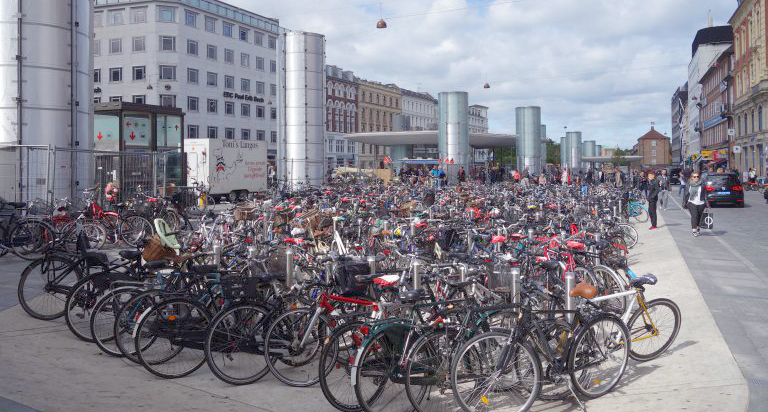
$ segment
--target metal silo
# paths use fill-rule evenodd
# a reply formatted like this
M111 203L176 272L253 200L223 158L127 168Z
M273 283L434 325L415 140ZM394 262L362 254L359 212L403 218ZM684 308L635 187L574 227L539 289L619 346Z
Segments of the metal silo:
M438 108L439 112L438 129L438 147L440 159L448 159L454 166L447 167L447 174L450 182L454 182L459 165L469 168L471 153L469 143L468 120L468 92L440 92L438 96Z
M562 169L568 165L568 152L569 154L568 145L568 139L565 137L561 137L560 140L560 165Z
M602 156L602 145L596 145L595 152L595 156L599 156L598 157ZM602 163L600 162L596 162L596 166L599 170L602 166Z
M569 160L569 168L572 174L577 174L581 169L582 148L581 137L581 132L567 132L566 134L569 144L568 144L570 153Z
M0 3L0 35L5 40L0 43L0 75L6 90L0 97L0 142L8 144L37 145L49 147L88 149L92 147L92 103L91 2L79 0L64 1L36 0L5 0ZM18 200L49 196L55 187L55 196L71 196L75 190L71 185L73 181L80 181L82 186L88 184L92 173L91 160L80 159L75 163L70 155L56 156L55 169L44 170L43 164L52 165L53 160L39 158L43 150L26 148L15 150L16 159L8 165L16 164L15 176L20 190L14 194ZM57 182L54 188L52 176Z
M285 138L284 160L285 174L288 185L293 188L303 184L314 186L323 185L325 151L324 137L325 123L325 52L325 39L323 35L298 31L285 34Z
M541 125L540 131L541 147L540 153L541 159L541 169L545 169L547 162L547 140L548 142L546 131L546 125Z
M519 170L524 171L527 167L529 174L537 174L541 172L541 141L540 137L541 129L541 110L539 106L516 107L516 133L520 144L518 148L518 166Z
M584 141L582 145L582 156L587 157L591 157L595 156L596 143L593 139L588 141ZM583 167L585 170L591 166L591 162L583 162Z

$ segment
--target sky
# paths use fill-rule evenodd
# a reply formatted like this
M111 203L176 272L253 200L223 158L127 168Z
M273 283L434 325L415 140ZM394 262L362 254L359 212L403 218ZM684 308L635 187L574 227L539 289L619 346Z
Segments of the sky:
M712 13L714 25L725 25L737 7L737 0L383 0L374 2L363 0L224 0L234 5L265 16L278 18L284 28L319 33L326 35L326 62L354 72L359 77L430 93L434 96L443 91L468 91L470 103L489 106L489 127L491 133L515 133L515 106L541 106L543 124L547 125L548 137L558 142L564 131L582 131L582 140L595 140L606 147L630 148L655 122L657 131L671 135L671 98L676 89L687 81L687 66L691 58L691 44L697 30L707 26L708 11ZM375 29L376 23L382 16L388 24L388 29ZM482 88L487 80L491 89Z

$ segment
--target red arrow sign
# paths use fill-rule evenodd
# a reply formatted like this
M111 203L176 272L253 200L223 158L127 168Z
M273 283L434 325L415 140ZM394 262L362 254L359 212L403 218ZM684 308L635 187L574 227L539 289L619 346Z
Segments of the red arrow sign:
M103 136L101 132L98 132L97 137L98 140L102 140Z
M134 134L133 130L129 136L131 140L134 140L135 138L135 132Z
M130 127L131 126L131 122L129 121L127 121L126 124L127 127Z

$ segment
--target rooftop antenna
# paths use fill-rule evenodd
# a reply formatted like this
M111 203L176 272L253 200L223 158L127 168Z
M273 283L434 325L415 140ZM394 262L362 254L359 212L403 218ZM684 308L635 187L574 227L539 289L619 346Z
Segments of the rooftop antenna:
M708 27L713 27L713 18L711 9L709 10L708 11Z

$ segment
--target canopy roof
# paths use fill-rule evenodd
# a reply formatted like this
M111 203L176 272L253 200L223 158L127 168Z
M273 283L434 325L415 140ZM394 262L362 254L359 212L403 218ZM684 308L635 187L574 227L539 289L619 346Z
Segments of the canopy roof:
M371 144L387 146L402 145L438 145L438 131L404 131L402 132L380 132L358 133L346 135L346 139L357 142ZM486 133L469 133L469 143L472 148L491 148L514 147L517 137L514 135Z

